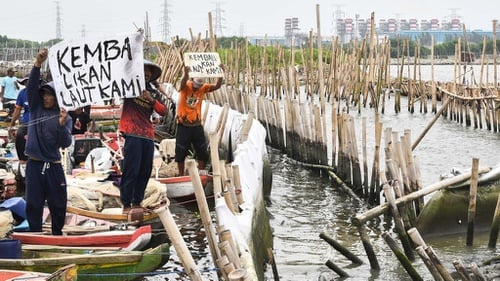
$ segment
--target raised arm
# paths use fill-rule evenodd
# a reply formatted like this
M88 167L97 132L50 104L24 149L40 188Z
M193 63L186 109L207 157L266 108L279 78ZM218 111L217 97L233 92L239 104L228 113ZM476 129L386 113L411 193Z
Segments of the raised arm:
M222 76L217 79L216 84L212 85L211 84L210 92L217 90L222 86L223 77ZM224 71L224 66L222 63L219 67Z
M27 87L26 86L28 97L28 101L30 108L34 108L42 105L42 99L39 93L40 77L40 69L43 62L47 59L48 55L48 49L44 48L37 54L35 62L30 74Z
M189 74L190 68L189 66L185 66L184 69L184 74L181 80L180 85L180 90L181 90L185 89L187 82L189 78Z

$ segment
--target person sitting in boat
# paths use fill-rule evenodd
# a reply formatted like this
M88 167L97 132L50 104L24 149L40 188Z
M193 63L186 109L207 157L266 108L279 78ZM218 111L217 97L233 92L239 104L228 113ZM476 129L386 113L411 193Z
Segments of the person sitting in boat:
M218 78L216 84L205 83L205 80L201 78L196 78L189 80L190 67L186 65L180 85L180 95L177 106L177 114L176 118L177 122L175 156L180 177L184 175L185 167L185 161L192 144L194 149L199 169L204 169L209 157L207 147L207 143L201 121L202 113L201 115L202 101L206 93L214 91L220 88L222 84L222 77ZM220 64L220 68L224 71L224 66Z
M31 231L36 232L42 232L42 219L44 207L46 200L51 216L51 229L53 235L62 235L62 229L65 224L67 200L66 177L61 162L60 148L65 148L71 145L72 139L71 131L72 121L64 108L59 108L56 97L53 82L46 83L40 86L40 69L43 62L47 59L48 49L44 48L37 54L35 62L30 74L27 87L30 115L25 153L28 157L26 168L26 192L25 190L27 220Z
M120 184L120 199L123 206L123 213L133 215L132 209L139 209L142 211L141 203L144 198L144 193L152 171L152 167L154 151L154 128L150 118L153 112L156 112L162 116L166 115L167 110L165 106L151 94L155 90L150 83L160 77L162 70L158 65L144 59L144 75L146 82L146 88L138 98L127 98L123 100L122 111L119 126L119 130L125 140L123 148L124 158L122 164L122 174ZM141 220L141 217L137 217L130 220Z

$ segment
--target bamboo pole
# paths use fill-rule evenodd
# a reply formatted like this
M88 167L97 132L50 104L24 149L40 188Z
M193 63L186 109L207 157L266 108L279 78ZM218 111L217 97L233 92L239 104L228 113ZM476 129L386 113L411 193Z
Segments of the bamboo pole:
M441 262L433 250L431 246L425 248L425 251L433 263L434 264L444 280L447 281L454 281L454 280Z
M354 223L356 226L360 235L360 238L370 263L370 266L372 270L380 270L380 267L377 258L370 240L365 228L365 225L354 221Z
M219 155L218 146L219 148L218 136L217 132L213 132L209 134L210 152L211 159L212 163L213 177L213 185L215 197L217 198L217 196L221 196L222 190L221 175L219 163Z
M236 252L237 250L233 248L232 247L230 242L226 240L227 241L222 241L218 243L218 247L220 251L221 255L223 255L227 257L230 262L234 265L235 269L241 268L241 265L238 253Z
M382 236L390 248L396 256L397 258L403 266L412 279L413 280L421 280L423 281L423 279L418 273L412 265L410 261L406 255L401 251L397 245L396 241L387 233L389 232L383 232Z
M238 213L240 213L238 200L236 194L234 181L233 170L231 166L231 164L226 164L224 169L227 176L225 183L226 188L230 195L233 206L232 208Z
M466 245L470 246L473 244L474 232L474 225L476 210L477 187L478 183L478 173L479 159L473 158L471 179L469 197L469 204L468 215L467 232Z
M413 151L420 142L433 125L441 115L451 101L453 99L449 98L442 104L442 105L440 109L422 132L416 140L412 145L412 149Z
M469 267L471 272L472 272L474 276L477 281L486 281L486 279L482 272L481 272L479 268L475 262L472 262Z
M186 164L195 191L195 195L199 210L202 222L203 223L212 257L215 265L217 264L217 260L221 255L216 246L217 244L216 237L210 213L206 199L204 191L198 171L195 159L189 159ZM213 136L217 136L214 133Z
M354 263L357 264L361 264L364 262L346 248L336 241L331 237L325 233L323 231L319 236L329 244L343 255Z
M274 280L274 281L278 281L280 280L278 271L275 260L274 254L272 248L268 248L267 251L269 262L271 264Z
M407 232L409 236L412 240L416 246L422 246L423 248L427 247L426 243L425 242L418 231L417 228L413 227L409 229L408 228Z
M350 277L349 276L349 275L332 261L330 260L328 260L325 264L327 267L331 269L335 272L342 278Z
M415 260L414 256L409 239L403 225L402 219L400 215L399 211L395 202L394 194L392 192L392 188L389 184L385 183L383 185L383 190L386 198L391 208L391 212L393 216L395 227L395 229L398 234L399 239L400 239L403 246L404 252L409 260Z
M367 152L367 132L366 121L366 117L362 117L362 146L363 166L363 189L364 197L368 199L369 193L369 184L368 173Z
M434 264L429 257L422 246L418 246L416 249L417 252L433 277L435 281L443 281L443 279L441 276L441 275Z
M499 193L498 197L494 215L491 227L488 246L490 248L495 248L496 246L500 224L500 195Z
M440 181L420 190L404 196L395 200L395 202L397 205L411 201L436 191L454 184L462 182L470 178L472 172L467 172L456 176ZM384 213L389 207L389 203L384 203L365 212L354 217L354 220L361 224L367 221ZM479 174L485 173L491 170L487 167L481 167L477 170Z
M380 145L381 141L382 129L383 125L379 120L380 118L378 113L375 113L375 149L373 163L372 171L371 175L372 175L370 187L370 191L369 202L379 203L380 199L380 188L379 181L380 165L379 161L380 153Z
M227 257L228 256L221 256L217 261L217 265L222 273L225 279L228 280L228 276L230 272L234 271L235 269L234 265L231 263Z
M187 246L186 245L169 209L167 206L160 208L154 210L158 215L175 249L177 254L181 261L185 270L189 276L191 280L198 281L202 280L201 274L191 255Z
M247 273L246 269L240 268L238 269L236 269L233 271L228 275L229 281L245 281L249 280L248 277L248 271Z
M494 80L493 82L496 88L498 87L497 72L497 48L493 48L493 60ZM492 40L493 46L497 46L496 45L497 40L496 31L498 23L498 20L493 20L493 36Z
M472 280L469 275L469 274L466 269L462 262L460 260L456 260L452 262L457 272L460 276L463 281L472 281Z
M232 165L233 173L234 187L235 185L235 192L237 199L238 204L241 205L245 202L243 198L242 191L241 180L240 176L239 167L238 165Z
M364 203L364 201L358 197L358 195L349 187L332 171L328 171L328 173L333 180L337 183L340 188L348 194L351 195L352 198L361 203Z

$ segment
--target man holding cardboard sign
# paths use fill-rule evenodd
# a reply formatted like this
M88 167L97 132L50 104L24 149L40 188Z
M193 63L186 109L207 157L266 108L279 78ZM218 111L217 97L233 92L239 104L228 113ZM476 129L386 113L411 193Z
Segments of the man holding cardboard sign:
M180 86L180 95L177 106L177 124L176 137L175 160L177 163L180 176L184 175L185 166L184 161L192 144L199 169L204 169L206 162L209 157L207 149L207 143L201 121L202 114L201 113L202 102L206 93L214 91L220 88L222 84L224 67L221 63L214 67L214 63L219 61L217 53L186 53L184 57L186 65L184 69L184 74ZM203 77L214 77L218 77L216 84L206 83ZM195 76L196 74L202 76L198 76L190 80L189 75ZM193 68L197 73L192 72Z

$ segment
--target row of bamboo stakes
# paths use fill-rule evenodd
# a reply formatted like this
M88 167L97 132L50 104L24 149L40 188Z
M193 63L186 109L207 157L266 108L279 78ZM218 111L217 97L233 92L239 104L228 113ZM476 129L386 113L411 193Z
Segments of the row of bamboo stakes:
M354 220L373 269L378 269L378 263L369 242L364 222L389 210L389 202L380 205L381 192L385 192L387 199L394 192L394 203L402 202L407 208L402 213L404 219L397 228L406 256L410 255L409 240L403 230L411 226L422 207L422 196L451 184L445 180L422 190L417 159L411 153L425 133L411 146L409 130L401 137L388 129L383 133L379 115L385 113L385 101L392 93L396 101L394 109L397 114L401 109L401 95L406 94L408 98L408 111L414 113L416 104L420 101L420 112L426 113L430 97L433 113L446 116L468 126L474 123L475 129L484 127L494 132L499 132L500 117L500 99L496 82L496 49L494 55L494 83L483 83L483 70L480 74L480 86L475 88L455 81L443 86L433 80L425 83L415 75L420 59L416 55L413 65L414 77L403 82L402 69L405 65L405 54L401 56L401 71L395 82L390 79L390 42L386 39L377 41L372 27L370 37L361 41L355 41L346 49L333 40L324 60L321 35L310 32L309 48L301 52L304 63L304 70L297 71L295 60L295 46L290 49L290 55L278 44L269 47L264 39L264 46L251 57L248 43L234 46L220 55L226 67L225 86L215 93L207 95L210 101L256 118L266 127L268 144L283 150L292 158L313 166L327 169L338 182L347 182L343 186L354 191L372 203L380 204L366 214L356 216ZM203 40L200 34L181 44L174 39L172 46L157 46L160 51L156 61L164 70L160 81L176 85L182 72L182 52L216 51L214 36L210 31L210 38ZM354 120L349 111L354 107L358 112L367 107L373 108L375 121L375 143L371 172L368 168L366 120L362 121L363 163L359 160ZM386 172L381 172L382 135L385 141ZM317 39L318 59L313 59L314 39ZM456 63L456 77L460 77L461 63ZM437 111L437 102L440 98L443 103L441 109ZM402 49L409 53L407 42L403 42ZM330 142L332 154L328 158L327 147ZM318 27L319 31L319 5L316 6ZM214 178L221 176L221 171L214 171ZM327 127L331 128L330 141L327 136ZM327 100L329 104L330 118L327 118ZM229 190L228 202L234 199ZM222 182L217 190L222 193ZM375 21L372 13L371 24ZM453 179L458 181L463 175ZM392 206L393 214L397 210Z
M445 87L433 81L428 83L415 79L407 81L410 88L406 89L400 75L399 85L390 79L389 62L389 43L386 39L379 45L373 42L374 38L360 42L353 42L351 47L347 49L341 48L334 39L329 54L330 65L324 65L323 60L304 57L306 67L299 73L295 67L294 47L290 51L290 57L280 45L268 46L265 39L262 51L256 53L256 57L250 57L248 44L234 46L231 50L222 53L222 59L226 65L225 86L215 93L207 95L210 101L221 106L227 105L234 110L246 114L250 113L266 127L268 145L284 150L292 158L308 164L331 166L339 171L339 176L356 190L364 190L362 195L372 201L377 196L369 195L371 189L378 190L375 186L378 177L377 166L381 166L374 161L371 173L367 169L367 163L360 167L354 133L352 121L342 114L348 114L353 104L358 111L363 107L369 106L375 109L375 115L385 112L385 100L393 93L397 101L401 101L400 95L404 93L408 95L408 110L413 112L415 104L420 100L422 113L427 112L427 99L432 98L432 112L437 112L437 101L454 100L442 111L442 115L468 126L472 124L477 128L485 128L498 133L500 121L500 100L497 89L490 84L476 89L456 83L448 83ZM161 52L156 61L165 69L161 79L175 84L180 78L179 73L182 68L182 52L214 50L212 40L202 40L199 35L191 41L185 41L179 46L175 44ZM326 98L330 101L330 117L327 117ZM302 50L303 56L313 52L313 44L308 51ZM332 154L328 155L328 146L331 142ZM396 103L395 109L397 113L401 105ZM401 62L401 70L405 65L403 56ZM315 41L311 31L310 43ZM419 61L416 57L414 67L416 68ZM331 128L331 132L327 134L327 128ZM343 108L342 102L347 103ZM368 174L373 175L370 180ZM393 88L400 87L399 91Z

